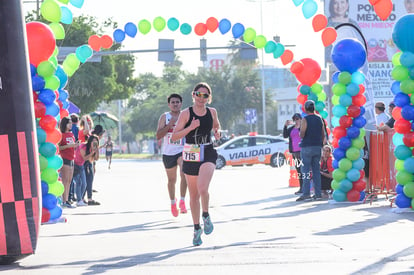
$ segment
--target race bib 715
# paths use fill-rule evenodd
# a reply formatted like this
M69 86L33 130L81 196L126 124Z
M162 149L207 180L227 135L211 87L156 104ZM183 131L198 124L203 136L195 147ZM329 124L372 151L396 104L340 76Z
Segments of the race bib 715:
M185 144L184 147L182 155L184 161L193 162L202 162L204 159L204 146L203 144L199 145L195 144Z

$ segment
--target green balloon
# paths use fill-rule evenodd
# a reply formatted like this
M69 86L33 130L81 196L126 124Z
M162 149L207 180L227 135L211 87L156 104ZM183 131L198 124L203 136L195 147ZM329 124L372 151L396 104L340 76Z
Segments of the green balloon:
M365 142L363 138L359 137L358 137L354 139L352 139L352 147L359 148L357 149L361 149L365 146Z
M323 86L319 83L315 82L317 83L314 83L311 87L312 92L316 94L318 94L322 92L323 90Z
M57 0L60 2L64 4L68 4L70 0Z
M365 136L366 132L364 128L360 128L360 133L359 137L363 139Z
M264 48L267 42L267 41L266 37L262 35L259 35L254 38L254 43L255 47L259 49Z
M45 0L42 4L40 10L41 14L47 21L59 23L61 19L61 9L59 5L53 0Z
M49 189L48 188L49 193L55 195L57 197L62 195L64 191L64 187L62 183L60 181L56 181L48 185Z
M187 23L183 23L180 28L180 32L184 35L187 35L191 33L192 29L192 27Z
M409 77L409 72L408 68L405 67L401 65L397 66L395 66L392 70L391 74L392 78L398 81L402 81L408 79Z
M47 166L48 168L52 168L53 169L58 170L63 166L63 162L62 158L58 155L55 155L47 159L48 164Z
M41 171L47 168L48 167L48 163L47 158L46 158L40 154L39 155L39 159L40 169Z
M398 171L396 175L396 179L399 184L404 185L408 183L413 181L414 179L414 178L413 174L410 173L405 170L400 170L402 171Z
M45 61L43 61L38 65L37 70L38 75L42 76L44 78L52 76L56 71L57 68L51 61L47 60Z
M406 79L406 80L401 81L400 85L400 89L403 93L408 94L412 94L412 93L414 90L414 81L410 79Z
M344 171L345 172L351 169L352 167L352 161L346 158L342 158L339 162L338 165L340 170Z
M141 33L145 35L146 34L151 30L151 24L148 20L144 19L140 21L138 25L138 28Z
M58 61L56 56L51 56L49 59L50 63L51 61L52 63L56 68L58 65Z
M167 27L170 29L168 30L174 31L178 29L180 25L178 20L175 18L174 17L170 18L167 22Z
M340 96L344 94L346 94L346 85L345 85L341 83L335 83L332 87L332 91L334 95Z
M349 84L352 80L352 76L349 72L345 71L343 72L341 72L338 77L339 82L345 85Z
M61 40L65 39L65 32L64 28L62 24L55 22L53 22L49 24L49 26L51 29L54 35L56 40Z
M335 95L333 95L331 99L333 105L339 105L339 96Z
M318 101L320 101L325 102L327 98L327 97L326 93L323 91L317 94Z
M412 182L405 184L403 188L403 191L406 196L412 198L414 198L414 183Z
M256 37L256 31L252 28L247 28L244 33L243 35L243 39L246 43L250 43L250 42L254 41L254 40Z
M339 188L339 182L335 180L332 180L331 184L331 188L334 190L340 189Z
M159 32L163 30L165 28L166 24L166 22L164 18L159 16L160 17L156 17L153 21L153 25L155 30Z
M398 52L394 54L392 58L392 63L394 66L398 66L401 65L400 60L400 58L402 54L402 52Z
M347 149L346 153L346 157L350 160L352 161L357 160L360 156L360 150L354 147L349 147L351 148Z
M45 88L53 91L57 90L60 86L60 80L56 75L52 75L52 76L44 78L45 82Z
M273 53L276 49L276 44L275 42L270 40L270 41L267 42L265 46L265 52L268 53Z
M334 180L335 180L339 182L344 179L346 178L346 173L343 171L339 169L335 169L332 174Z
M401 171L404 170L404 160L402 160L396 159L394 165L394 166L397 171Z
M58 173L57 173L56 169L50 168L45 168L41 173L41 180L45 181L45 182L49 183L49 184L54 182L57 181L58 177Z

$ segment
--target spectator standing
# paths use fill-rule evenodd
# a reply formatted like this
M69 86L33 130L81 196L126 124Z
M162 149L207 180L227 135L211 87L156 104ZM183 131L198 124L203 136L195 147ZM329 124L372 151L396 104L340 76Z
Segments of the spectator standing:
M178 211L176 201L175 193L177 177L177 169L179 169L180 179L180 196L181 194L179 205L181 213L188 213L185 204L185 197L187 189L187 183L182 168L182 154L184 146L182 138L176 142L171 141L172 133L181 111L182 101L182 97L177 94L171 94L167 99L168 106L170 111L162 114L159 119L156 136L157 140L163 139L162 146L162 157L164 166L168 180L168 191L171 204L171 212L174 217L178 217Z
M390 102L389 105L389 112L390 116L388 120L384 125L380 126L377 125L377 130L387 132L391 131L394 127L395 119L392 117L392 113L396 105L395 106L394 102Z
M321 150L323 145L326 141L326 135L323 121L321 117L315 113L315 104L313 100L309 100L304 103L304 108L307 115L301 120L300 135L302 139L300 146L301 146L301 157L303 164L301 168L301 175L303 178L303 195L299 197L296 201L303 201L312 199L310 196L310 180L312 176L315 192L313 199L318 200L322 199L321 192L321 179L320 168Z
M289 152L291 153L298 176L300 185L299 190L294 194L299 195L303 193L302 188L303 190L303 181L301 175L301 167L302 163L300 155L301 148L300 147L301 138L300 137L300 128L302 117L299 113L295 113L292 117L293 123L290 119L286 121L283 129L283 138L289 138Z
M385 103L380 101L378 103L377 101L375 105L376 121L376 126L379 127L384 126L386 122L387 123L390 118L385 112Z

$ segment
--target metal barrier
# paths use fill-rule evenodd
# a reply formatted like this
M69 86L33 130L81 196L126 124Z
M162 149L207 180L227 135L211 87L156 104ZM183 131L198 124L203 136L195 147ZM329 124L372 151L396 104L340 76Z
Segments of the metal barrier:
M388 200L388 195L396 195L395 188L397 184L396 179L396 170L394 164L396 159L394 155L394 151L395 147L392 141L392 137L394 133L394 130L388 132L376 131L370 132L369 137L369 174L367 190L368 194L365 198L364 203L367 199L371 201L379 195L385 195Z

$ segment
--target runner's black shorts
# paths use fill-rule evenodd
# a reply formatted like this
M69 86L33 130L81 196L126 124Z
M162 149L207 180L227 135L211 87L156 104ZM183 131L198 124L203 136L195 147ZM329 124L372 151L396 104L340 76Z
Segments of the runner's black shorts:
M204 146L204 161L200 162L193 162L183 161L183 170L184 174L197 176L199 173L200 166L204 163L209 162L215 164L216 164L217 157L217 153L212 144Z
M162 156L163 160L163 162L165 169L169 169L174 167L178 165L178 160L181 156L182 158L182 153L179 153L175 155L164 155Z

